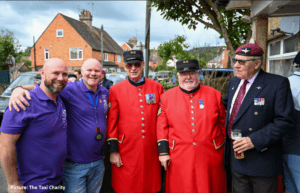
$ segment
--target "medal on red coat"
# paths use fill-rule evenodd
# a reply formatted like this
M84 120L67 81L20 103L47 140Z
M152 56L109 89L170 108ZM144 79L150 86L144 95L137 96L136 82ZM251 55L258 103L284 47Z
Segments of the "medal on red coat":
M99 141L103 138L103 134L101 133L101 129L98 127L97 129L96 127L97 133L95 136L95 140Z
M199 105L200 109L204 109L204 107L203 100L201 99L199 99Z
M148 105L151 104L156 104L156 98L155 94L147 94L145 95L146 101L146 102Z

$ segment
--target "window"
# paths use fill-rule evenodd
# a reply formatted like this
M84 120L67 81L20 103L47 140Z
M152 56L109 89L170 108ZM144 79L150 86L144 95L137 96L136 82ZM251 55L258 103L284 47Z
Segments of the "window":
M117 55L117 62L121 62L121 55Z
M297 51L298 43L298 36L296 36L283 40L283 53L288 53Z
M83 58L83 52L82 48L70 48L70 60L82 60Z
M47 48L44 49L44 54L45 60L48 60L49 58L49 49Z
M297 55L298 51L298 39L299 37L300 36L296 35L291 37L286 38L286 37L279 40L276 40L270 43L269 44L269 51L268 56L269 54L268 61L268 72L288 77L293 73L293 60L296 55Z
M108 61L108 54L106 52L104 55L104 61Z
M56 32L56 37L63 37L63 29L57 29Z

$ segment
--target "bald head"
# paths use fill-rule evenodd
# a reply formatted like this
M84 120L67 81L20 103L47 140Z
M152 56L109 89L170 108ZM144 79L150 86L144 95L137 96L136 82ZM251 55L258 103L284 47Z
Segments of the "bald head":
M86 69L91 66L97 67L101 68L101 65L99 61L93 58L89 58L91 59L87 59L84 63L83 62L82 69Z
M57 68L58 66L67 68L67 67L66 63L62 60L58 58L51 58L49 59L44 63L43 67L43 71L46 71L53 68Z

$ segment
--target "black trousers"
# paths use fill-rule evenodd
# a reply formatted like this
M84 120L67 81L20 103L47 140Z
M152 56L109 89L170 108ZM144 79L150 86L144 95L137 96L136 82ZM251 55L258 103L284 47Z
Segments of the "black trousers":
M253 176L249 176L241 174L234 172L232 172L232 193L274 193L278 192L278 176L274 177L269 177Z

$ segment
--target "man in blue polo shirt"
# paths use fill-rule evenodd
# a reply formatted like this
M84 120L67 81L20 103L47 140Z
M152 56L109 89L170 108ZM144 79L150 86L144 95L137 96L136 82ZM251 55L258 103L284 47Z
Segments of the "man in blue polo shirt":
M67 134L67 158L64 165L63 178L63 184L66 188L66 192L74 193L75 192L85 192L98 193L102 185L104 170L104 164L103 160L104 156L102 151L105 140L106 132L106 121L108 94L108 90L105 88L99 85L102 69L99 61L92 59L87 59L83 64L81 70L83 78L80 82L68 82L64 90L59 95L63 100L66 106L68 116L67 119L68 123ZM26 101L23 97L25 94L28 99L31 97L26 93L29 92L21 88L16 88L12 94L11 98L11 102L16 109L17 107L15 101L25 101L24 104L27 105ZM30 86L23 87L30 90ZM20 105L22 109L26 109L24 106Z
M66 86L68 79L68 70L66 65L61 59L53 58L46 61L41 72L42 80L41 84L30 91L31 98L30 105L27 110L19 113L15 110L11 111L6 110L2 123L0 139L1 165L7 181L8 187L8 192L26 192L30 193L51 192L63 192L63 187L59 185L62 178L62 169L66 156L67 124L65 107L61 99L57 95Z

